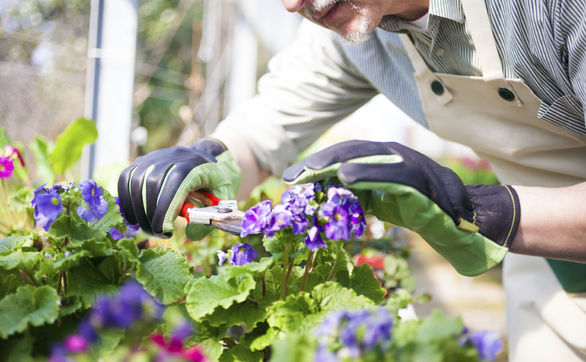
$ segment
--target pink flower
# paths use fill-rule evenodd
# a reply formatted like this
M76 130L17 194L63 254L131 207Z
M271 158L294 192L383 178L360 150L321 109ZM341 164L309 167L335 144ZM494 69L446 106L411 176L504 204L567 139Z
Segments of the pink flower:
M4 156L0 156L0 178L8 178L12 177L13 172L14 168L14 164L12 160L9 158Z
M19 150L13 146L7 145L5 147L5 156L13 160L14 160L18 159L19 160L22 167L26 166L25 165L25 164Z
M174 356L179 356L189 361L196 362L206 362L208 361L203 352L199 346L194 346L187 348L183 347L183 343L179 340L174 338L167 340L160 334L155 334L150 337L152 342L160 347L161 351L157 360L166 360L169 355Z
M87 346L87 342L84 337L78 334L76 334L68 337L65 342L65 345L68 351L75 352L83 351L86 350Z

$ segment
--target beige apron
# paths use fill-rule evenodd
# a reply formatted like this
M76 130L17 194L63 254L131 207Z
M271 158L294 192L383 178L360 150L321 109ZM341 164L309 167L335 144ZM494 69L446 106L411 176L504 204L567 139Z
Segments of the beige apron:
M400 35L414 68L419 93L431 130L443 138L469 146L481 157L488 161L503 184L544 186L566 186L586 181L586 137L573 134L536 117L541 102L522 81L504 77L484 2L480 0L463 0L462 4L470 34L475 45L483 76L475 77L433 73L405 34ZM545 259L508 253L504 263L504 283L507 306L507 324L509 361L586 361L586 296L566 294Z

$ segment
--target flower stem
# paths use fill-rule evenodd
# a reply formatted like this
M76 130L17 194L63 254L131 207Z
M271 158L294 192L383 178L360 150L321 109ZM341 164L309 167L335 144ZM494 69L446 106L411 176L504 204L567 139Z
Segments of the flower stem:
M287 280L287 276L285 272L285 269L289 262L289 246L288 242L285 246L283 264L283 280L281 288L280 296L280 300L283 300L285 295L285 284Z
M19 269L19 271L23 280L24 284L27 285L28 285L29 281L28 283L28 278L26 273L21 269Z
M35 287L38 287L39 286L35 279L34 278L31 274L25 271L26 274Z
M289 265L286 276L285 277L284 286L285 296L289 295L288 294L288 284L294 263L295 259L292 259Z
M335 259L329 274L326 280L327 281L328 281L332 280L333 276L334 276L337 265L337 264L339 257L340 250L339 248L341 247L340 244L336 243L337 248L336 251L336 259Z
M265 297L266 295L266 281L265 272L263 272L261 273L262 289L262 297Z
M300 288L300 292L304 291L308 275L313 266L313 257L315 252L314 251L310 251L308 258L306 262L304 273L301 286Z

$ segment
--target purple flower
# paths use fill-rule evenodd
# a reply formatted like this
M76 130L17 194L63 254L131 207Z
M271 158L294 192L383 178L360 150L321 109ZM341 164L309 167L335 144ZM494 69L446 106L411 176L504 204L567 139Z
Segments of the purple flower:
M481 360L493 361L498 354L502 351L503 347L503 343L496 332L486 331L480 331L470 334L470 340L477 350Z
M66 347L64 343L59 343L61 344L54 345L52 348L51 354L49 358L49 362L66 362L68 361L67 356L67 351Z
M291 226L294 220L292 214L283 204L279 204L274 207L272 211L269 215L266 227L262 230L264 234L269 237L273 237L276 232Z
M315 251L316 250L320 247L327 248L327 244L322 240L321 234L321 230L315 225L311 227L307 233L307 236L305 240L305 244L311 251Z
M243 265L247 264L251 262L256 258L257 254L256 250L250 245L246 243L237 243L231 247L231 254L229 257L229 261L232 265L237 266Z
M46 231L48 231L51 225L58 217L63 208L59 193L55 191L45 189L41 186L35 190L32 205L34 208L34 217L38 225L42 227Z
M121 231L115 228L111 228L109 232L108 232L114 241L119 240L123 238L123 235Z
M80 184L81 191L83 199L88 205L88 208L80 206L76 209L81 218L89 222L94 222L101 219L106 213L108 208L108 204L102 196L102 188L98 187L96 183L89 180L83 180Z
M224 251L220 250L217 251L218 260L219 258L218 265L223 265L226 260L227 256L227 255Z
M78 326L78 333L87 341L92 343L97 341L98 340L98 336L94 328L90 322L88 318L82 320Z
M318 346L314 360L316 362L339 362L340 360L337 356L337 354L329 350L327 345L325 344L321 344L321 342Z
M383 348L390 343L393 322L390 314L385 308L381 307L375 314L367 309L352 311L336 311L329 314L324 321L314 332L319 337L320 343L320 348L327 350L328 343L338 344L337 339L338 337L343 349L353 359L361 357L366 352L379 346ZM325 357L329 357L326 353Z
M107 327L128 328L134 323L141 320L161 320L164 307L154 298L144 290L140 284L134 281L128 281L120 289L120 294L116 297L103 297L97 298L90 316L90 321L94 327Z
M78 352L86 350L88 346L88 344L84 337L78 334L76 334L68 337L65 341L65 346L68 351L73 352Z
M1 155L0 160L0 178L8 178L12 177L14 168L14 165L13 160L7 157Z
M326 219L324 230L326 237L332 240L349 240L351 232L358 237L362 236L365 226L365 221L363 211L357 198L353 195L351 191L340 187L330 187L327 192L327 201L321 207L318 213L320 217Z
M267 224L269 216L271 213L271 206L272 202L270 200L266 200L260 202L256 205L250 209L245 212L244 218L242 222L242 228L241 237L245 237L250 234L258 233L262 233Z

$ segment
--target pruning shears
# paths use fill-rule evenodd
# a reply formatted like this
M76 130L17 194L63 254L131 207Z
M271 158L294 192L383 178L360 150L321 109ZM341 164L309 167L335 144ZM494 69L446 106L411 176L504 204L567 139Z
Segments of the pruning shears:
M242 221L244 218L244 212L240 211L236 200L223 200L208 192L202 191L194 191L189 194L187 200L183 206L180 214L185 217L188 223L193 223L205 225L210 225L225 232L236 235L240 235L242 230ZM196 207L196 205L206 205L202 207Z

